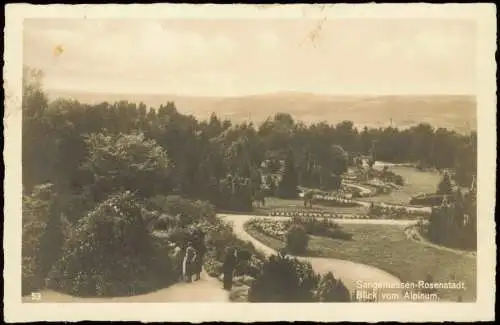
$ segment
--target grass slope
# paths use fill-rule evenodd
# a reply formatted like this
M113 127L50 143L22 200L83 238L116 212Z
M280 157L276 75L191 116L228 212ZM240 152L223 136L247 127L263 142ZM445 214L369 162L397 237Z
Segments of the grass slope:
M406 238L402 227L398 226L378 225L347 225L342 226L345 231L353 234L353 240L348 241L323 237L311 236L307 256L323 257L343 259L376 267L395 275L403 281L414 281L425 280L427 274L431 274L435 282L464 281L466 290L439 290L440 299L457 300L460 295L463 301L476 301L476 258L461 256L449 251L444 251L434 247L430 247ZM279 249L284 247L284 242L261 233L249 225L244 226L249 234L273 249Z

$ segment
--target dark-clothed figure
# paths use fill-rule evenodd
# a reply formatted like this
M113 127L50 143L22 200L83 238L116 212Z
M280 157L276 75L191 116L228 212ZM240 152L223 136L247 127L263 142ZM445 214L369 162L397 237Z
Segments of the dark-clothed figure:
M237 253L236 249L232 248L231 248L226 251L226 255L225 260L223 264L223 279L224 289L227 290L231 290L232 286L234 269L237 263Z
M206 249L204 239L204 234L201 230L197 230L195 239L196 238L194 242L194 247L197 251L197 254L194 267L195 281L200 280L200 276L203 268L203 262Z

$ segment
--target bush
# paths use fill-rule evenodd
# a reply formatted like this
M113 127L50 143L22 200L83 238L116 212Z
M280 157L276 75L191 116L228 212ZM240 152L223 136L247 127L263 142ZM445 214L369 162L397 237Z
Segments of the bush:
M438 185L438 187L436 193L436 194L445 195L449 195L453 194L453 185L452 183L450 174L447 172L445 172L441 181Z
M238 286L251 286L255 280L255 278L247 275L243 275L241 276L237 276L233 278L233 285Z
M43 287L44 283L43 277L38 273L36 271L36 261L34 257L28 256L23 256L22 261L22 296L27 295L38 290Z
M290 253L295 254L299 254L303 253L307 251L308 243L309 239L306 231L303 226L297 225L292 225L286 233L285 238L286 248Z
M261 275L262 271L263 263L264 258L258 257L256 255L252 255L252 257L247 261L243 263L238 263L235 269L235 274L238 276L242 275L246 275L253 278L257 278Z
M204 265L208 274L210 270L211 276L219 276L219 271L218 266L224 262L227 247L232 247L238 250L238 263L235 271L241 275L248 275L254 277L260 274L260 269L261 261L265 259L264 255L256 250L251 242L241 240L234 234L230 225L218 219L213 223L203 222L198 225L206 235L205 237L207 249Z
M218 261L212 257L208 257L205 259L204 266L205 270L209 276L218 278L222 273L222 271L223 263Z
M402 176L398 175L396 175L393 181L396 185L403 186L405 184L404 179Z
M391 182L397 184L395 185L403 186L405 182L404 183L404 178L400 175L394 173L394 172L387 170L389 169L384 169L379 175L380 179L385 182Z
M145 198L166 189L164 185L168 183L168 178L172 170L171 162L165 149L154 140L146 138L142 132L136 132L128 134L121 133L117 134L105 132L91 133L84 136L84 141L87 148L86 156L81 165L82 169L92 174L94 179L92 190L93 194L101 201L118 188L136 191L137 195Z
M168 258L168 249L164 240L156 241L148 234L147 225L141 215L141 207L129 192L123 192L112 196L100 204L86 216L79 220L71 236L65 243L63 256L54 266L48 276L47 284L49 288L64 292L76 296L127 296L147 292L169 284L173 281L172 265Z
M323 276L319 282L318 287L316 293L316 297L317 301L322 302L350 302L350 296L349 292L346 287L340 279L336 279L330 271L327 274Z
M175 227L170 229L167 232L167 236L168 240L180 246L182 246L187 242L190 237L190 235L187 229L179 227Z
M241 285L243 286L233 287L229 295L229 300L232 302L248 302L248 296L250 288L250 287L246 285Z
M300 217L293 217L290 223L290 226L294 224L303 226L307 234L317 236L323 236L338 239L343 239L348 240L352 239L352 234L347 233L343 231L339 225L334 221L330 219L326 218L320 219L316 218Z
M310 302L314 301L314 295L313 291L318 282L318 277L314 272L311 265L300 261L296 259L282 256L271 256L268 261L264 263L262 275L253 282L248 293L248 300L251 302Z
M437 207L433 207L425 235L431 241L437 244L459 249L472 250L477 250L477 205L475 195L468 194L463 198L460 192L456 192L454 203L450 203Z
M154 229L157 230L167 230L171 229L180 225L180 218L173 216L165 214L161 214L155 221L155 225Z
M148 205L150 209L160 211L160 212L174 217L179 219L179 226L183 227L191 224L205 220L211 222L215 222L216 216L214 206L204 201L195 201L183 198L175 195L171 196L163 196L159 195L149 199Z
M64 227L58 206L58 202L57 197L53 191L53 184L43 184L35 187L31 195L23 197L23 212L22 253L22 291L23 295L42 288L46 276L52 266L60 256L64 238Z

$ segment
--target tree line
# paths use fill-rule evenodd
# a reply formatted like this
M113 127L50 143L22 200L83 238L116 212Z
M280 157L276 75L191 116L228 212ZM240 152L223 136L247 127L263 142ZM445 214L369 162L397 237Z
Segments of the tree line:
M476 132L464 135L442 128L434 129L426 123L404 130L392 127L356 129L350 120L334 125L323 122L307 125L294 119L288 113L277 113L258 126L248 122L236 124L212 114L208 120L197 120L194 116L181 114L172 101L156 109L124 101L91 105L68 99L49 100L42 87L42 73L26 68L23 83L23 188L29 194L36 184L53 183L56 191L70 198L73 206L79 204L84 208L87 203L103 200L110 191L119 188L131 190L144 198L159 193L174 193L190 198L206 200L221 209L248 211L252 209L252 201L266 184L278 196L292 196L296 184L319 188L337 187L340 176L359 154L371 155L373 159L397 163L410 161L437 168L451 168L455 170L456 180L460 185L469 185L476 170Z

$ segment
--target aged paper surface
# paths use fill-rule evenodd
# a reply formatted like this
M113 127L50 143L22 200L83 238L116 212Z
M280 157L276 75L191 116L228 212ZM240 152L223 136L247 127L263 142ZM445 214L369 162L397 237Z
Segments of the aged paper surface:
M371 322L474 321L494 319L496 245L495 241L496 99L496 9L493 4L235 5L15 5L6 5L4 68L5 111L4 310L6 322L103 320L176 321L348 321Z

